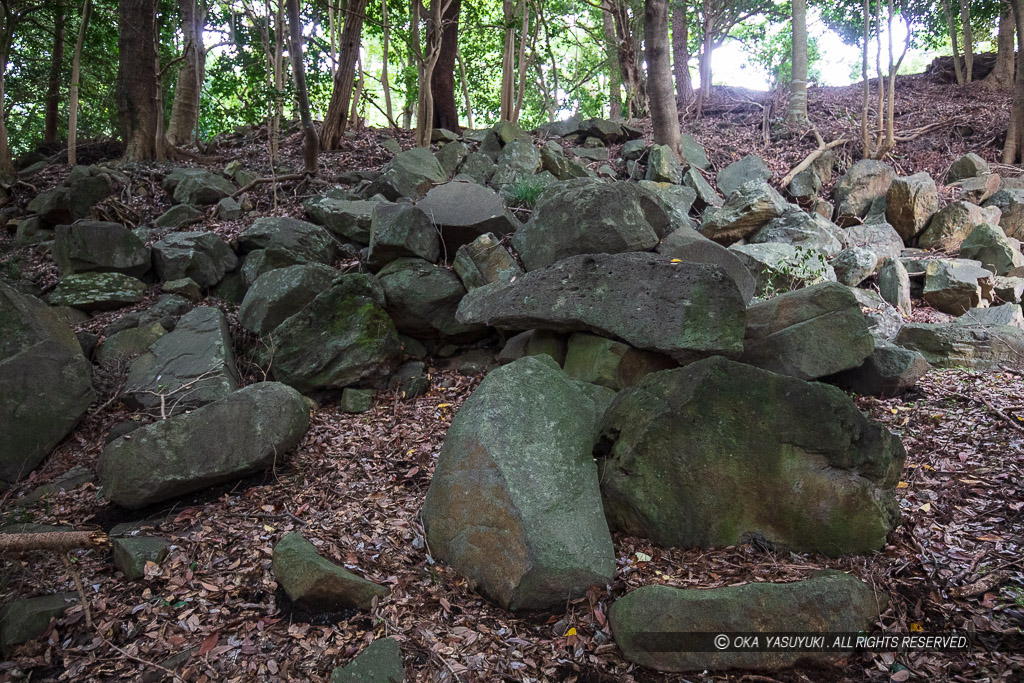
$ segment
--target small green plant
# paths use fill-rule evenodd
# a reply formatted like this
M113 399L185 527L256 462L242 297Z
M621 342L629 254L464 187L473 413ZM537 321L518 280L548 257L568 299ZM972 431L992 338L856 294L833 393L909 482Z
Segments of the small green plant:
M762 271L760 279L762 283L757 296L762 299L769 299L780 294L824 281L828 270L828 265L823 254L815 249L802 247L797 245L793 257L781 261L773 265L766 265Z
M523 178L511 185L507 191L508 202L514 206L533 208L542 192L545 188L544 182L532 176Z

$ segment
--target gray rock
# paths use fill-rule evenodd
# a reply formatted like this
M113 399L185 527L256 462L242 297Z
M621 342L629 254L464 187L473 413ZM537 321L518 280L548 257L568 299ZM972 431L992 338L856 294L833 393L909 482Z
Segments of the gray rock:
M453 271L417 258L402 258L391 262L378 273L378 279L385 295L385 308L400 333L422 339L455 338L469 338L478 335L483 331L483 327L463 324L456 320L456 310L467 291Z
M777 373L807 380L814 379L859 366L872 352L874 345L858 301L846 286L826 282L787 293L748 307L747 324L742 362Z
M392 321L383 308L384 296L379 284L368 275L353 275L341 276L330 289L320 294L301 310L288 318L268 336L268 346L260 355L261 362L268 366L273 377L303 392L324 389L339 389L362 382L384 379L397 366L401 358L401 343Z
M508 281L522 274L523 270L494 234L487 233L480 236L470 243L458 248L453 263L453 268L467 290L497 282Z
M529 330L516 335L508 340L496 359L501 364L506 364L527 356L546 355L552 358L559 366L563 366L567 355L567 335L543 330Z
M222 176L205 171L200 174L191 174L181 179L176 185L173 192L174 199L177 203L192 205L207 205L214 204L224 198L229 197L239 189L233 183Z
M680 184L682 180L684 168L679 158L669 146L656 144L650 148L647 160L647 171L644 179L651 181Z
M885 197L896 175L893 169L883 162L867 159L855 163L837 183L833 191L834 200L837 207L837 224L846 225L858 218L864 217L876 199Z
M211 287L221 281L226 273L235 269L238 264L237 256L219 236L213 233L195 232L168 233L164 238L152 245L155 272L160 280L175 280L187 277L191 278L204 288Z
M104 339L102 343L96 348L95 355L97 362L105 366L115 366L126 363L147 352L154 343L168 332L158 321L150 324L131 328L119 331Z
M238 243L243 253L261 249L272 251L280 259L291 262L287 265L313 263L330 264L334 258L336 243L329 232L323 228L308 222L288 217L263 217L255 220L251 226L239 235Z
M514 232L519 223L510 213L499 195L489 188L474 183L451 182L433 188L417 204L418 208L426 214L432 224L438 228L447 253L452 254L461 246L469 243L483 234L491 233L501 236Z
M916 351L905 349L882 339L876 339L874 351L860 367L848 370L829 377L824 380L848 391L867 396L892 397L904 393L915 386L920 379L930 370L930 366L921 354Z
M459 175L469 177L475 182L482 185L488 183L495 172L496 166L493 160L485 154L480 152L472 152L467 157L460 169Z
M928 261L926 272L923 298L934 308L940 311L954 315L959 315L980 304L984 296L983 281L987 281L986 289L989 293L994 284L991 280L993 274L975 261L942 259Z
M357 389L350 387L343 389L338 406L341 411L347 413L362 413L367 412L372 409L373 403L373 390Z
M1005 302L1020 303L1024 297L1024 278L1020 277L994 277L995 285L994 292L997 299Z
M1024 330L1011 326L987 326L946 323L942 324L909 324L904 326L894 341L898 345L920 352L933 367L944 368L966 367L982 371L997 371L1003 366L1014 368L1024 367Z
M875 591L853 576L836 571L823 571L808 579L791 583L757 583L706 590L679 589L664 585L647 585L633 591L614 602L609 617L612 633L626 660L647 668L665 672L745 670L770 672L801 664L832 666L851 656L852 652L827 652L752 650L701 651L696 639L688 640L687 633L698 632L709 635L701 646L711 650L711 633L741 633L755 625L761 634L782 633L822 634L870 632L886 600L880 601Z
M963 201L956 201L939 210L932 218L927 228L918 239L918 243L921 248L932 249L955 250L966 237L979 225L1000 223L1000 213L998 208L988 208L992 206L988 201L985 208Z
M896 308L903 314L909 316L912 312L910 285L909 275L906 268L899 259L890 257L884 260L879 271L879 291L883 299Z
M795 198L811 198L816 196L823 186L830 182L833 174L835 163L835 155L832 150L828 150L813 161L811 166L795 176L787 188L788 192ZM830 209L826 214L821 214L825 217L831 219L833 213Z
M988 174L979 177L969 178L949 184L952 189L960 191L958 198L979 205L999 191L1003 185L1002 178L996 174Z
M620 156L625 161L640 161L648 154L648 147L643 139L635 139L627 142L623 144L620 150Z
M242 211L241 205L234 199L230 197L226 197L217 202L217 216L222 221L233 221L240 218Z
M711 264L722 267L734 281L739 289L744 300L749 302L757 292L757 283L744 263L736 254L715 242L705 237L695 230L687 227L680 227L662 240L655 251L669 258L687 262Z
M387 594L387 589L352 573L321 556L314 545L304 538L301 533L287 533L274 547L272 565L274 577L294 603L318 610L334 610L357 609L367 611L371 609L374 598L381 598Z
M960 245L960 257L980 261L983 266L991 270L997 275L1006 275L1010 270L1024 265L1024 257L1020 250L1020 244L1017 240L1007 237L1002 228L988 224L981 224L972 230Z
M727 198L747 182L756 181L767 182L771 177L771 171L760 157L753 155L748 155L724 168L716 177L716 183L719 191Z
M369 261L371 267L378 269L396 259L404 257L419 257L432 263L438 260L441 244L437 231L427 215L418 207L405 203L397 204L379 204L374 211L371 226Z
M393 638L377 638L348 664L343 667L336 667L332 672L330 683L405 683L405 673L399 644Z
M115 504L132 509L140 509L149 505L240 478L270 467L299 445L308 428L309 414L306 402L298 392L279 383L261 382L243 388L217 401L184 414L141 427L107 445L99 458L98 473L104 497Z
M506 609L548 609L585 593L590 586L610 583L615 571L614 549L602 509L596 468L591 453L595 432L592 403L552 361L530 356L492 371L462 406L448 430L421 514L431 551L466 577L475 588Z
M138 357L132 364L125 382L125 399L134 408L150 411L162 411L168 415L173 415L223 398L238 388L239 380L235 366L232 342L226 318L220 310L212 307L197 307L182 317L173 331L159 338L146 353Z
M989 167L986 161L981 157L974 153L968 153L953 163L948 171L945 182L950 183L980 176L991 173Z
M447 176L451 177L456 173L462 163L469 154L469 149L464 143L457 141L446 143L438 152L435 153L435 157Z
M694 222L689 218L689 213L696 199L696 192L691 188L679 185L641 180L637 184L649 193L660 199L669 216L670 224L669 232L683 227L694 228Z
M538 328L556 331L588 331L625 342L637 348L663 353L682 363L714 354L737 355L741 352L745 302L732 278L718 266L673 261L662 256L645 253L627 253L614 255L587 255L568 258L546 268L530 272L507 285L491 285L470 291L460 304L457 319L469 323L483 323L503 329L517 330Z
M648 374L677 366L675 362L663 355L635 349L626 344L586 333L575 333L569 337L564 367L567 376L582 382L597 384L616 391L635 384Z
M844 232L828 220L817 214L809 214L802 211L792 211L772 220L748 239L750 244L771 243L789 244L815 250L830 258L837 256L844 246L843 242Z
M383 168L380 178L372 183L369 190L371 194L381 194L391 202L403 197L415 199L424 195L433 185L446 182L447 174L428 148L416 148L396 154Z
M769 297L781 292L785 292L821 282L836 280L835 271L821 253L815 250L787 244L768 242L769 243L734 245L728 249L743 263L756 284L756 295L763 297Z
M135 278L117 272L87 272L64 276L47 298L48 303L55 306L68 306L89 312L112 310L142 301L146 288L146 284Z
M895 178L886 193L886 221L891 224L904 241L909 242L924 230L932 216L938 209L938 196L936 184L928 173L922 172L911 176Z
M684 132L681 136L682 158L684 164L702 170L706 170L710 168L711 164L706 155L706 151L704 147L698 143L696 139Z
M149 271L151 264L150 249L133 233L121 224L96 221L81 221L72 225L57 225L52 253L62 275L94 271L112 271L139 278Z
M874 272L879 260L877 255L873 250L863 247L851 247L840 252L831 263L839 283L849 286L855 287L871 276Z
M903 317L897 309L886 301L878 294L872 290L855 288L848 288L858 301L868 326L869 333L875 338L890 341L895 338L904 323Z
M14 646L33 640L46 633L52 619L59 618L70 607L78 602L78 595L74 593L62 593L26 599L16 599L6 606L0 614L0 646L5 657L10 656Z
M584 164L566 157L560 144L550 140L541 148L540 152L543 169L559 180L570 180L574 178L581 178L590 177L591 173Z
M755 233L773 220L794 210L777 191L763 182L752 182L744 185L731 194L721 208L710 207L704 211L701 232L714 241L727 245Z
M240 324L256 336L268 334L289 317L303 308L317 296L329 288L340 273L331 267L319 264L305 264L276 269L261 275L247 292L238 312Z
M831 556L880 550L900 517L893 493L906 455L899 438L877 423L867 419L840 389L777 374L715 356L679 369L651 373L635 386L621 392L604 417L596 450L606 513L613 531L646 538L662 546L709 547L755 542L799 552L820 552ZM810 414L822 416L824 420L807 421Z
M303 206L308 217L315 223L324 227L336 236L363 245L369 245L371 222L374 208L380 203L372 200L353 201L338 199L326 195L307 199Z
M113 550L113 561L115 568L121 571L127 580L136 580L144 577L146 564L150 562L158 564L166 557L169 549L170 543L166 538L137 536L133 537L114 538L112 542Z
M709 207L721 207L724 201L711 186L699 171L691 167L684 173L682 182L684 186L693 189L696 195L694 203L695 208L699 210L703 210Z
M388 383L388 390L393 392L402 399L411 399L425 394L430 388L430 380L426 370L426 364L420 361L410 361L398 368L390 377Z
M527 271L539 269L571 256L594 253L618 253L653 249L669 224L668 215L660 201L629 183L605 183L587 180L576 180L550 188L541 194L530 221L516 232L513 242Z
M1012 326L1024 329L1024 318L1020 305L1016 303L1007 303L1002 305L986 308L975 308L967 311L953 322L955 324L987 327L996 326Z
M904 248L902 239L893 227L887 223L880 223L859 225L847 228L843 232L846 247L866 247L877 254L880 262L886 258L899 258Z
M65 322L59 318L56 311L35 297L22 293L0 281L0 360L4 360L41 342L48 341L56 342L70 353L81 355L81 349L74 334Z
M995 220L991 219L977 222L998 223L1008 236L1019 240L1024 239L1024 189L1006 188L997 192L990 198L984 202L983 206L987 208L996 208L1001 211Z

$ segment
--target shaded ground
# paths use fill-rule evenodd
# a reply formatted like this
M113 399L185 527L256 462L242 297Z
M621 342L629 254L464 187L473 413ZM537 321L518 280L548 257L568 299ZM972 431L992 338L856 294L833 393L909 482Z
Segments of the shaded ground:
M564 612L511 615L479 598L453 571L432 561L417 517L447 425L477 381L436 366L429 395L408 402L380 392L370 413L346 416L329 404L317 409L302 447L267 475L159 510L150 532L168 536L175 545L162 565L139 582L127 582L114 571L108 552L72 552L89 601L90 628L80 607L59 622L48 637L21 647L0 668L0 680L123 680L250 681L327 680L333 667L346 662L374 637L396 636L418 681L758 681L1019 680L1024 678L1024 653L975 651L968 655L857 655L843 669L758 675L662 676L633 667L620 658L605 619L612 601L626 591L652 582L694 588L801 579L826 566L852 572L892 599L878 627L893 632L962 630L999 631L1024 627L1024 377L1010 372L932 371L910 395L891 400L857 399L861 408L902 435L909 456L898 494L905 519L884 550L872 556L832 560L821 556L768 552L747 546L710 550L662 549L638 539L615 537L618 570L612 587L568 604ZM970 136L946 126L899 147L893 160L903 172L927 170L940 177L957 154L973 150L994 161L1010 97L971 86L959 90L913 78L900 82L900 130L941 122L943 116L969 116ZM52 496L19 511L16 499L77 465L93 469L108 430L129 415L116 400L117 376L99 375L97 407L30 479L2 494L0 509L9 519L107 529L127 516L98 498L95 484ZM301 530L328 557L393 590L374 612L344 619L290 612L270 571L272 546L286 531ZM761 144L761 110L742 101L733 112L722 111L737 94L723 91L712 103L713 117L685 125L704 143L718 168L748 152L761 153L780 176L814 147L813 136ZM75 590L72 574L56 555L37 552L4 557L1 599ZM136 174L130 187L106 206L144 223L168 207L156 168ZM827 140L856 125L842 110L860 111L856 89L813 90L811 110ZM243 220L224 224L209 217L190 229L211 229L231 237L258 215L300 214L299 200L322 189L286 187L276 210L266 186L253 193L258 209ZM387 158L375 132L361 132L341 152L323 156L326 173L378 166ZM44 288L56 280L53 266L29 249L13 250L9 236L0 236L0 260ZM264 145L242 140L240 146L223 150L258 172L267 172ZM953 590L995 575L1001 580L968 597L953 597ZM67 171L54 169L29 181L38 188L47 187ZM82 327L96 331L124 310L96 318ZM288 139L285 159L298 166L297 139ZM257 375L242 351L240 363L250 381ZM920 319L941 316L918 302ZM29 188L19 188L20 201L32 196ZM245 344L232 314L232 332Z

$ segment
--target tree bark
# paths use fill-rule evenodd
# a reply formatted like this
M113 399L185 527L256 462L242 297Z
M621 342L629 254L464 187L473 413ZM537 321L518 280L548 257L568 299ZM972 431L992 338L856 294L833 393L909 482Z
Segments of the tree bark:
M521 6L522 2L517 3L512 0L503 0L503 15L505 30L502 64L502 77L501 81L499 118L506 121L511 120L514 106L515 88L515 51L516 47L515 26L515 20L517 13L517 5Z
M806 13L806 0L792 0L792 76L790 88L790 96L786 119L787 123L804 124L808 123L808 112L807 89L808 67Z
M207 13L201 8L196 0L178 0L184 44L184 64L178 72L167 136L168 142L173 145L181 145L189 142L198 123L201 90L204 77L206 52L203 40L204 29Z
M386 114L389 125L395 126L395 122L393 116L393 109L391 95L391 91L388 74L389 58L390 32L390 27L388 21L388 15L387 0L381 0L382 18L383 26L381 83L384 97Z
M288 0L287 7L290 38L290 50L295 88L300 114L303 137L304 170L307 174L316 175L318 168L319 139L311 118L310 109L303 57L302 28L299 7L299 0Z
M973 48L973 31L971 25L971 19L969 5L967 0L959 0L960 12L964 37L964 48L965 82L968 83L972 82L973 62L974 57Z
M5 81L6 68L0 68L0 178L5 179L12 178L15 173L9 146L8 134L6 126ZM6 66L9 57L12 44L15 25L15 17L8 4L3 2L2 9L2 26L0 26L0 65Z
M68 146L68 166L74 166L77 161L77 126L79 95L80 73L81 54L83 49L85 37L87 31L91 13L91 0L84 0L78 34L73 55L70 87L69 91Z
M472 130L474 126L474 120L472 106L471 94L467 79L465 65L462 58L461 52L457 50L456 55L458 65L460 73L461 85L463 92L467 117L467 127Z
M689 66L688 25L686 13L686 4L680 0L676 0L672 7L672 46L673 66L676 90L676 99L679 107L686 107L693 99L692 79L690 75Z
M65 27L65 5L59 4L55 9L55 22L54 39L46 101L44 129L44 143L55 143L57 138L60 97L60 90L63 62Z
M416 141L418 147L428 147L432 136L434 116L434 99L431 85L433 74L440 54L443 26L442 17L452 0L433 0L430 7L430 14L427 23L429 31L426 43L426 54L420 55L421 74L419 95L417 106Z
M1004 164L1013 164L1019 158L1024 160L1024 103L1024 58L1017 59L1012 109L1002 159ZM1019 54L1024 55L1024 11L1021 0L1009 0L1012 10L1017 36L1017 49Z
M952 47L954 69L956 78L958 85L964 85L964 76L961 64L956 30L953 15L950 9L949 0L943 0L943 9L945 16Z
M159 128L157 59L156 46L157 35L156 22L157 0L119 0L118 66L117 89L118 111L122 138L125 144L124 158L129 161L163 160L163 141L158 139Z
M702 44L699 59L699 66L700 88L697 96L696 115L699 119L703 114L703 109L704 103L711 93L712 83L712 71L711 64L713 45L713 37L711 33L711 26L709 21L705 18ZM705 0L705 5L708 5L707 0Z
M647 81L653 132L653 139L655 143L669 146L680 159L682 154L678 115L673 90L673 85L668 34L668 0L644 0L644 37L646 49L646 59L648 72Z
M997 59L992 72L986 77L987 81L1000 88L1011 89L1013 84L1015 57L1014 52L1015 46L1014 37L1015 31L1012 11L1007 1L1003 0L999 23L997 45Z
M320 145L325 150L337 149L341 142L346 128L355 77L356 62L361 42L361 32L367 0L351 0L345 11L345 18L342 32L338 70L335 77L332 95L326 116L320 131Z
M870 85L868 77L869 64L868 60L869 50L871 17L869 0L863 0L862 5L863 18L862 53L862 69L863 91L861 122L862 154L865 159L871 157L871 144L868 121L870 102Z
M613 7L613 0L603 0L602 7L603 30L607 55L607 67L609 78L609 118L616 121L622 117L621 74L617 41L612 13Z
M437 61L431 77L431 87L433 98L433 127L446 129L461 134L455 94L455 77L456 55L458 47L458 35L461 0L451 0L445 7L442 16L441 44Z

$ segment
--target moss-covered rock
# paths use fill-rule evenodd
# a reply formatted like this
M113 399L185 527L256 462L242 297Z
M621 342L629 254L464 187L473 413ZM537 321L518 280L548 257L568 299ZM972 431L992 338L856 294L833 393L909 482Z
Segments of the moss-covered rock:
M158 278L162 280L175 280L187 277L192 279L205 288L212 287L222 280L227 272L234 270L238 264L238 258L228 245L217 234L198 232L170 233L152 245L154 266Z
M384 166L380 177L372 183L369 194L381 194L392 202L402 198L417 198L423 196L433 185L443 183L447 180L447 176L440 164L428 148L415 148L397 154Z
M5 656L10 655L14 646L34 639L42 635L48 628L52 619L60 617L68 608L77 603L78 597L76 593L62 593L34 598L16 600L7 606L0 615L0 645Z
M62 322L55 311L37 298L20 292L0 281L0 361L43 341L55 341L70 352L81 354L81 348L74 334L66 323Z
M636 386L622 391L604 417L599 447L602 490L610 526L621 532L648 538L664 546L711 547L755 541L803 552L812 551L833 555L867 552L881 548L900 515L892 493L906 456L898 437L862 415L854 403L839 389L776 374L716 357L681 368L650 374Z
M575 333L569 338L564 366L565 373L574 379L607 387L616 391L635 384L649 373L674 367L676 363L663 355L635 349L626 344L586 333Z
M71 225L61 225L56 227L54 244L52 252L59 269L63 275L93 271L112 271L138 278L146 274L151 266L151 250L133 233L124 226L118 223L95 221L81 221Z
M170 543L165 537L130 536L121 538L114 538L112 542L114 566L123 573L126 579L133 580L142 578L145 574L146 563L152 562L158 564L167 556Z
M405 683L405 674L399 642L391 638L382 638L376 640L368 646L348 664L334 669L331 676L331 683Z
M103 311L112 310L142 301L146 288L146 284L135 278L120 273L108 272L88 272L64 276L47 299L51 305L74 307L86 311Z
M330 288L331 283L340 275L339 271L323 264L304 264L275 269L258 277L246 293L239 310L239 323L253 334L262 335L269 333L290 316L299 311L318 295Z
M944 323L940 324L909 324L904 326L894 340L896 344L918 352L934 367L945 368L966 367L983 371L999 370L1001 366L1016 368L1024 367L1024 330L1011 326L981 326Z
M440 242L437 231L427 214L418 208L406 203L398 204L380 204L375 208L371 224L370 245L368 260L371 268L378 269L396 259L406 257L417 257L432 263L438 260L440 253Z
M385 307L399 332L420 339L453 338L459 340L469 340L480 337L484 331L483 326L464 324L455 319L458 306L467 291L453 271L417 258L402 258L391 262L380 271L377 276L385 295Z
M371 609L373 598L387 595L387 589L350 572L319 555L315 547L299 533L289 533L283 537L273 549L273 571L276 579L292 601L303 606L320 610Z

